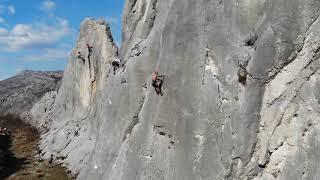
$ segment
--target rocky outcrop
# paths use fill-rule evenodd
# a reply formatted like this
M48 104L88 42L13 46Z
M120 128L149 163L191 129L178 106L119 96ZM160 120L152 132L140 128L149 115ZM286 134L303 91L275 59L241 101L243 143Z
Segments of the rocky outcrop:
M50 72L32 71L27 70L22 72L17 75L5 80L0 81L0 103L1 101L0 110L0 114L5 115L9 114L22 117L23 119L27 117L29 112L34 104L41 99L44 94L50 91L57 91L60 86L60 83L62 78L63 72L59 71Z
M101 22L87 19L82 24L79 39L69 61L60 90L46 114L36 114L37 117L48 117L43 120L48 130L42 137L41 147L47 152L47 156L53 154L57 157L63 156L73 173L80 173L78 179L314 179L319 176L318 138L320 113L319 95L320 18L320 1L280 0L259 1L243 0L239 1L195 0L126 0L123 21L123 40L119 55L124 65L115 74L111 73L110 61L117 56L117 49L112 41L108 26ZM150 75L155 69L164 75L163 96L157 96L150 82ZM34 112L43 112L44 106L38 105ZM88 50L87 43L92 47L92 51Z
M32 123L36 124L43 129L41 149L46 152L45 157L49 158L52 155L59 158L63 157L68 164L70 169L76 174L87 166L87 163L98 137L99 127L106 117L102 117L102 112L108 111L109 101L105 98L112 92L106 90L106 87L115 88L107 84L111 81L116 81L109 78L110 76L114 76L113 69L111 65L112 60L117 57L118 49L113 41L109 27L103 20L96 21L91 19L87 19L82 22L79 37L76 46L72 51L68 64L65 71L61 86L57 94L53 93L48 94L38 103L32 109Z

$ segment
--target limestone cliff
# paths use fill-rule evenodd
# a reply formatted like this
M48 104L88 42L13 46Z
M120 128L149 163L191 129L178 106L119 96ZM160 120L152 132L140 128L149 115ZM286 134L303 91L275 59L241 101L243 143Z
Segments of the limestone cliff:
M118 50L112 39L109 27L103 20L95 21L91 19L87 19L82 22L79 36L76 46L72 51L68 64L65 71L61 86L58 93L53 92L49 93L38 103L31 109L34 124L41 126L44 131L42 138L42 143L41 147L46 153L44 157L50 157L52 153L54 156L67 161L71 170L76 173L81 169L85 168L86 164L97 141L100 126L102 122L95 119L103 117L98 117L101 111L105 111L107 102L105 98L106 94L111 92L106 91L106 87L109 87L108 83L111 84L109 76L114 75L110 63L117 56ZM51 97L55 97L53 102Z
M260 1L248 0L233 1L227 0L126 0L123 17L123 41L119 53L123 65L114 75L110 63L117 55L117 50L108 27L103 22L86 19L81 26L80 36L65 71L62 85L49 111L45 113L36 110L46 107L46 103L40 102L34 110L35 121L47 125L47 131L42 137L42 146L48 158L52 152L57 157L64 157L73 173L80 173L78 179L316 179L320 174L319 132L320 110L320 74L319 70L320 44L320 0L264 0ZM157 96L150 82L150 75L155 69L164 75L163 96Z

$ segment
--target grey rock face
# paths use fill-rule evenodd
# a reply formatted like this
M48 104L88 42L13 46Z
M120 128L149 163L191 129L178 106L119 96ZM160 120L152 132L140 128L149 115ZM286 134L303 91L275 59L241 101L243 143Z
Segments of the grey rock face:
M56 91L60 87L60 83L62 78L63 72L58 71L52 72L28 71L23 71L17 75L5 80L0 81L0 103L1 101L0 110L0 114L4 115L8 114L15 115L22 117L27 116L32 107L36 102L40 100L45 93L51 91Z
M109 62L118 55L107 26L100 22L87 19L82 23L80 35L77 46L73 51L63 78L63 82L49 115L38 115L38 117L49 117L44 120L48 126L48 132L43 135L42 146L48 156L52 153L58 156L64 155L72 171L79 174L78 179L316 179L320 174L319 158L320 84L319 60L320 54L320 1L284 0L253 1L249 0L233 1L201 0L126 0L123 21L123 40L119 55L124 64L114 75ZM164 75L163 96L157 96L151 84L151 74L155 69ZM93 47L90 57L86 43ZM79 51L83 58L76 58Z
M109 27L103 20L95 21L91 19L87 19L82 22L79 36L76 47L72 50L70 59L64 74L61 87L57 94L48 94L32 108L32 119L30 123L36 124L44 129L42 140L41 148L47 152L44 157L50 158L51 154L55 157L64 157L65 161L69 163L69 168L75 173L79 173L79 169L84 169L97 140L98 127L101 125L102 121L97 121L96 118L104 119L104 117L98 117L102 111L107 111L108 102L105 96L110 93L106 89L110 80L115 81L108 77L114 76L111 64L112 60L117 57L118 50L112 39Z

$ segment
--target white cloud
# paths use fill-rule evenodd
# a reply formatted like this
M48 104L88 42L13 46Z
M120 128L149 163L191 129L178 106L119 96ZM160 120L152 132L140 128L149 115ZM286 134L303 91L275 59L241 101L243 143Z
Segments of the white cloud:
M109 16L107 17L106 18L106 22L110 23L108 24L113 24L117 25L119 23L119 19L115 17L111 17Z
M5 22L5 19L1 17L0 18L0 24Z
M3 35L7 35L8 34L8 30L4 28L0 27L0 36Z
M14 15L16 11L15 12L15 7L12 5L6 5L0 4L0 14L5 14Z
M51 25L45 23L23 24L17 24L10 30L6 34L4 30L3 31L4 34L0 34L0 50L11 52L18 51L24 49L32 49L47 48L51 47L64 37L70 34L71 30L69 26L68 21L64 19L57 18L55 23Z
M55 2L54 2L50 0L46 0L42 2L41 9L42 10L46 12L50 12L55 9L56 5Z
M69 49L61 48L46 48L48 49L44 49L42 54L37 54L24 56L22 59L22 60L27 61L44 61L61 60L66 60L68 58L69 54Z
M9 16L10 15L14 15L16 11L15 12L15 7L11 5L10 5L7 7L8 11Z
M24 70L21 68L17 68L16 70L16 74L18 74L22 72Z

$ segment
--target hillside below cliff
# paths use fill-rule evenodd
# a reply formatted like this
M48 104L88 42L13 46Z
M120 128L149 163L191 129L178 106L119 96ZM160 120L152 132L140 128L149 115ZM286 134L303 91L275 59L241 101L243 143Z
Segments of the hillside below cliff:
M44 72L46 71L34 71L26 70L6 80L0 81L0 126L1 130L0 135L0 179L17 179L34 178L45 176L49 179L53 177L61 177L68 178L68 177L63 168L59 166L52 168L44 162L38 162L39 157L36 157L36 151L39 140L38 131L25 123L21 120L27 121L30 120L30 111L32 108L46 93L59 90L63 73L60 71ZM9 129L4 133L3 128ZM46 174L42 173L46 170ZM51 174L47 174L48 170ZM36 127L41 128L33 124ZM11 132L8 135L7 132Z

